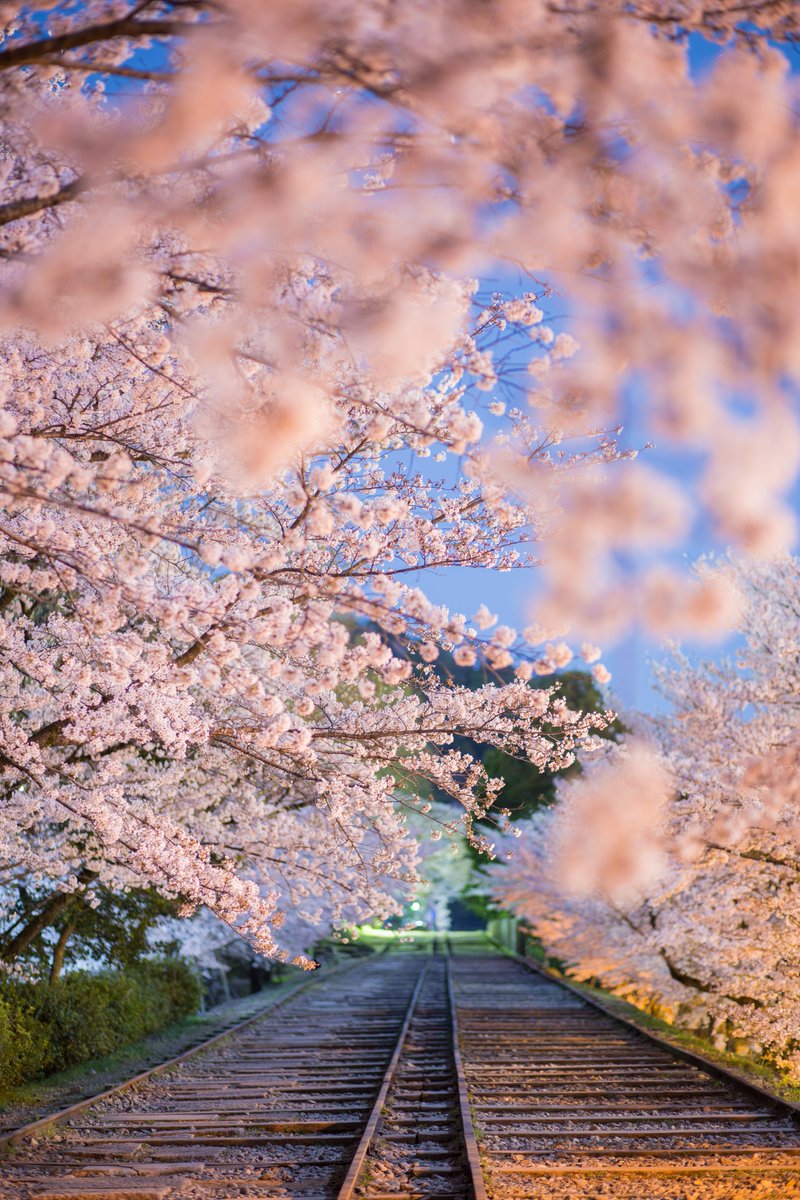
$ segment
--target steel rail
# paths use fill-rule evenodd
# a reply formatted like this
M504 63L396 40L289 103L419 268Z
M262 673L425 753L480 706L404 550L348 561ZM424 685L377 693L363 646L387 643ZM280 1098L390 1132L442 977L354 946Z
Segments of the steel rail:
M800 1124L800 1105L780 1097L734 1069L723 1066L700 1052L677 1046L664 1036L644 1028L629 1018L623 1016L563 977L558 973L506 948L494 938L488 937L489 941L501 951L503 955L517 962L527 970L544 978L576 996L583 1002L638 1035L641 1039L651 1042L674 1057L690 1064L748 1093L759 1100L791 1117L795 1123Z
M410 998L392 1056L383 1076L381 1084L365 1127L346 1174L337 1194L337 1200L352 1200L380 1121L387 1096L398 1064L417 1003L430 963L429 958L423 964Z
M457 1013L451 967L451 958L448 942L445 937L445 946L447 993L450 1012L452 1035L452 1050L457 1082L458 1098L465 1155L472 1191L472 1200L487 1200L483 1172L481 1165L478 1144L473 1125L467 1083L460 1051Z
M356 958L349 962L342 963L328 971L316 971L307 978L300 981L270 1004L264 1006L258 1013L224 1029L175 1056L124 1080L118 1084L20 1127L0 1135L0 1152L8 1149L41 1131L63 1123L98 1104L169 1070L217 1045L273 1013L301 992L317 983L344 973L363 963L364 959Z

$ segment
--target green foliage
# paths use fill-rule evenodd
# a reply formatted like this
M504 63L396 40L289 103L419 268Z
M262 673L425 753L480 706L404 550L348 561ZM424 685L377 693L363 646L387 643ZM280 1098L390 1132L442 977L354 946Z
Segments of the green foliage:
M48 1059L50 1031L45 1023L38 1018L33 997L19 989L11 989L6 983L0 986L0 1091L8 1089L28 1080L38 1078L46 1072L41 1067Z
M498 805L509 812L512 821L528 816L542 807L551 804L555 797L555 776L549 772L543 772L528 761L511 757L492 747L484 757L484 766L490 778L503 778L504 785Z
M530 816L540 809L554 803L557 778L578 774L581 768L577 762L559 772L542 771L528 761L514 758L491 746L483 755L483 766L491 779L503 778L504 784L496 809L507 811L512 823ZM556 685L571 709L587 712L604 712L606 707L601 693L588 671L572 670L554 676L542 677L532 682L530 686L549 687ZM474 888L464 896L464 901L473 912L486 921L497 914L497 908L489 896ZM624 728L616 717L598 736L615 739ZM489 859L482 853L469 845L468 850L478 868ZM484 827L491 841L491 814L488 828Z
M124 968L139 962L152 949L148 935L160 917L174 915L177 902L164 898L152 889L135 888L127 891L116 891L94 881L90 887L91 899L84 893L74 892L56 919L49 922L20 955L22 961L43 971L50 965L55 944L61 934L65 935L65 964L87 958L109 966ZM32 886L24 884L17 887L12 911L16 930L33 921L53 895L52 885ZM171 953L172 947L160 946L161 953ZM10 939L0 937L0 957L3 957L2 943Z
M154 924L163 916L173 916L176 910L176 901L166 899L152 889L132 889L127 892L118 892L96 884L93 889L98 902L97 907L82 906L67 960L90 957L99 961L124 968L139 962L149 949L148 935Z
M0 1078L3 1088L12 1087L109 1053L130 1042L157 1031L198 1009L201 996L200 984L190 967L177 959L144 961L124 971L107 971L96 974L75 971L54 984L21 982L9 979L0 982Z
M491 918L497 915L498 911L497 907L488 895L482 892L472 890L466 892L461 898L466 907L487 925ZM475 861L479 861L479 855L469 847L467 848Z
M173 1015L172 1020L195 1012L199 1008L202 997L202 988L195 970L183 960L175 958L142 960L130 973L141 983L141 987L161 990Z

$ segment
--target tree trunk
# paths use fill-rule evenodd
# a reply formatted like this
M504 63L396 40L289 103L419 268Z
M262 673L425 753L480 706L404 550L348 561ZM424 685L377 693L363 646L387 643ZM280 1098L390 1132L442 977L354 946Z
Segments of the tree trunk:
M75 931L77 924L78 914L74 914L64 926L54 949L49 976L49 982L52 986L59 978L64 962L65 953L68 941Z
M15 937L0 950L0 958L11 963L24 952L38 936L74 904L79 897L79 893L63 892L56 892L47 901L39 913L31 919ZM98 877L98 873L84 868L78 874L79 883L88 884Z

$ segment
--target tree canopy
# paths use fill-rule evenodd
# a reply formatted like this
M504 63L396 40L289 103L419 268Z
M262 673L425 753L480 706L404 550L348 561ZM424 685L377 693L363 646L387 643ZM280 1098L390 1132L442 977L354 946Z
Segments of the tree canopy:
M797 90L777 43L800 33L796 5L605 0L562 6L541 0L347 0L340 4L262 0L49 0L45 5L0 4L3 200L0 204L0 770L0 884L47 880L55 896L135 887L210 909L267 955L300 955L300 929L391 910L414 875L416 850L395 798L413 776L459 803L468 834L497 798L500 780L454 740L462 737L550 772L564 770L612 719L599 711L577 712L551 689L528 686L574 661L565 630L580 627L581 654L601 686L610 680L598 648L640 620L659 633L716 629L732 612L724 580L687 577L666 558L702 510L722 538L763 554L790 538L794 524L785 497L800 464L800 428L792 406L800 373ZM534 619L521 631L499 622L484 602L467 614L430 602L425 573L457 567L490 573L536 566L540 579ZM697 505L621 431L632 406L643 441L661 435L701 464ZM480 663L486 681L474 691L432 670L442 652L466 670ZM719 47L708 73L691 69L690 37Z

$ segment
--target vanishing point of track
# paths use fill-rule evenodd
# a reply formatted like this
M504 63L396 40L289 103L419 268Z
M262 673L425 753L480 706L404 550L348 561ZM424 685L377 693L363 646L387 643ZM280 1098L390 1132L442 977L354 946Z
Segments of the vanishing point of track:
M401 951L358 962L319 978L258 1018L162 1072L67 1115L42 1136L24 1139L0 1164L0 1197L9 1200L213 1200L238 1196L308 1200L541 1200L727 1200L748 1195L764 1200L800 1199L800 1126L795 1111L721 1072L676 1054L559 984L477 941L427 955Z

